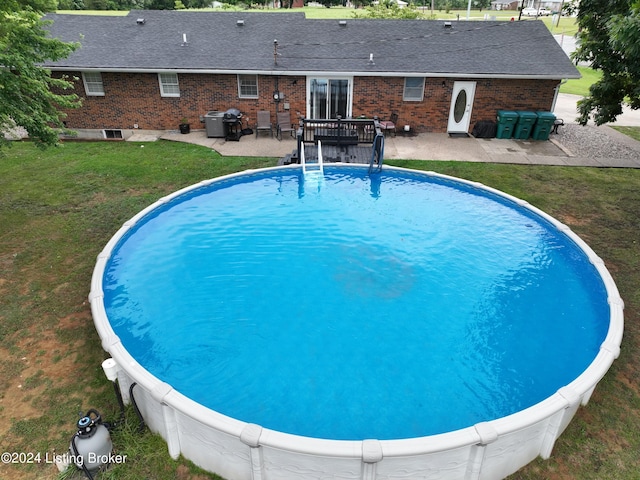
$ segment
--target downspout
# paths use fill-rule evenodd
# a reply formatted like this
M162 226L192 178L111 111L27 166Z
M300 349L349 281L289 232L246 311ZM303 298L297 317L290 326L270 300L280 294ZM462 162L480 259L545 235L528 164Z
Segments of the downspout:
M563 84L567 83L568 79L562 79L561 81L555 88L554 96L551 109L552 112L555 111L555 108L560 89Z

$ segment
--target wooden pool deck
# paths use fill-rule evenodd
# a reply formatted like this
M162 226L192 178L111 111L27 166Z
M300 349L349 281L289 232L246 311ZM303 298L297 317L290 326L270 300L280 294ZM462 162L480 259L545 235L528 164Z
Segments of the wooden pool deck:
M352 145L346 146L324 146L323 144L322 149L323 159L324 163L334 163L339 162L357 164L369 164L371 160L372 150L371 145L357 146ZM306 161L312 163L317 162L318 154L318 149L317 145L306 145L304 148ZM293 152L279 159L278 165L287 165L293 163L299 163L299 157L296 149Z

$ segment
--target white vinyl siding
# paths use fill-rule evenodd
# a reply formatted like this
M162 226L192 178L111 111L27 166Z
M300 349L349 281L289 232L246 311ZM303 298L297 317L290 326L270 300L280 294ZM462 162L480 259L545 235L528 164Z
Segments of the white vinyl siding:
M180 97L180 92L178 80L178 75L175 73L159 73L158 75L161 93L161 96L166 97Z
M83 72L82 75L86 96L105 96L104 89L101 73L99 72Z

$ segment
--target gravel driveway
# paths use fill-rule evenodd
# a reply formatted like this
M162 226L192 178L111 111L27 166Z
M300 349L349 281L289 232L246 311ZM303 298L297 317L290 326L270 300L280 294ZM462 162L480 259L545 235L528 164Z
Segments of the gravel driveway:
M558 142L572 157L589 157L597 160L604 159L636 161L640 159L640 142L618 132L607 126L597 127L589 125L585 126L570 123L560 127L558 135L552 135L552 139Z

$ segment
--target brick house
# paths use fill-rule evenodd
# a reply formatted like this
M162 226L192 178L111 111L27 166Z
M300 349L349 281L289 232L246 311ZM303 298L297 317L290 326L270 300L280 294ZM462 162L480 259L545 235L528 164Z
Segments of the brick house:
M514 11L520 8L522 2L519 0L493 0L491 3L491 10L503 11L508 10Z
M275 112L290 111L293 123L299 118L374 117L385 119L396 112L399 125L409 125L416 132L468 132L478 120L495 119L496 110L552 110L561 80L581 76L542 22L454 22L415 20L309 20L301 13L200 12L182 11L132 11L127 16L47 15L51 35L66 41L79 41L82 46L65 60L46 64L55 75L67 75L75 79L77 93L84 99L81 109L67 111L66 126L83 132L111 130L175 130L183 117L197 129L207 111L238 108L253 128L257 110L270 110L275 123Z

